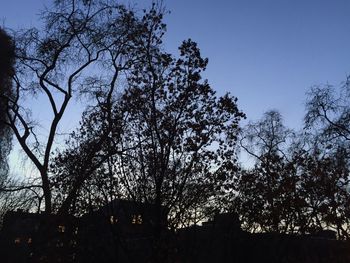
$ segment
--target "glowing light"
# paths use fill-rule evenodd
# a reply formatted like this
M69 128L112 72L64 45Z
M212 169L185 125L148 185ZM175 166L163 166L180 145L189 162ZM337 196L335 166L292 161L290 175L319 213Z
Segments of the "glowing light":
M65 226L63 225L59 225L58 228L58 232L63 233L65 232Z

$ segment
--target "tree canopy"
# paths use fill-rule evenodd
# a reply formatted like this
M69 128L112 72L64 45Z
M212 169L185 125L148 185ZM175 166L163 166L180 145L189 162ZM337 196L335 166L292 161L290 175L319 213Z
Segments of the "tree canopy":
M253 167L241 169L235 184L237 195L233 197L231 205L233 210L237 211L241 218L243 226L246 230L254 231L305 234L309 233L313 234L323 230L334 230L340 239L349 239L349 207L350 197L349 188L350 184L349 177L350 161L348 149L347 126L347 108L346 95L335 100L336 92L328 87L314 87L310 89L305 120L305 128L297 133L283 126L281 115L275 111L266 112L261 120L247 125L240 139L242 148L253 158Z
M51 185L49 177L49 166L60 123L73 96L77 98L82 94L88 94L101 98L102 92L110 93L109 100L128 69L139 60L138 51L142 44L141 39L152 36L151 32L159 30L152 27L159 16L155 5L151 11L140 15L122 5L112 4L108 1L81 1L63 0L54 2L53 9L43 11L41 16L44 26L43 30L34 28L13 33L16 41L16 64L14 81L15 93L12 97L7 96L8 122L19 144L27 156L36 167L40 178L45 204L45 211L49 214L52 210L52 202ZM35 117L34 103L48 104L46 111L48 117L46 123L40 123ZM31 103L25 103L30 97Z
M1 184L7 174L8 168L7 161L7 157L11 149L11 136L12 134L10 129L7 125L8 121L7 108L6 109L7 101L6 97L12 97L13 93L12 84L12 79L14 72L13 66L15 57L14 49L14 45L11 38L5 31L0 28L0 59L1 57L0 66L0 139L0 178Z
M154 225L159 228L161 218L166 215L172 228L198 223L208 217L207 211L235 211L239 214L244 228L251 231L267 231L305 234L327 229L334 229L340 238L349 238L349 190L350 94L348 77L339 90L329 85L312 87L307 95L305 125L301 131L293 131L285 126L279 111L267 111L260 120L250 123L241 130L238 123L246 116L237 106L237 98L228 94L218 96L207 80L201 79L209 60L203 57L197 44L189 38L179 46L179 55L169 54L162 43L167 29L163 19L165 11L161 4L154 4L148 9L136 11L131 8L108 1L89 1L61 0L54 2L52 7L40 14L44 27L15 31L10 38L4 31L0 30L0 138L0 176L8 174L7 157L11 148L11 135L15 138L25 154L37 169L37 177L31 183L8 190L25 189L32 191L37 199L37 209L52 213L81 215L117 198L123 198L155 205L158 221ZM62 140L59 134L62 120L69 112L73 99L82 99L84 109L79 127ZM252 157L252 167L238 165L238 148ZM45 105L46 121L40 123L36 103Z
M118 99L111 105L100 104L87 114L78 133L74 133L68 149L57 156L55 166L53 166L59 193L67 193L63 200L63 208L67 209L68 199L73 208L77 205L75 198L79 198L80 207L97 206L100 199L107 202L114 198L120 197L153 204L158 207L157 218L162 218L161 213L167 212L171 226L176 227L203 219L203 207L234 174L237 168L236 157L236 144L239 120L246 116L237 108L237 99L227 94L221 97L216 97L215 92L206 81L201 80L201 72L205 70L208 60L202 58L196 43L188 39L180 47L180 57L176 58L158 49L140 51L142 56L139 64L134 64L127 79L127 86ZM92 171L90 166L86 166L87 162L96 166ZM162 211L161 207L166 207L168 211ZM88 156L84 161L81 156ZM67 190L62 192L62 187ZM86 179L83 184L82 178Z

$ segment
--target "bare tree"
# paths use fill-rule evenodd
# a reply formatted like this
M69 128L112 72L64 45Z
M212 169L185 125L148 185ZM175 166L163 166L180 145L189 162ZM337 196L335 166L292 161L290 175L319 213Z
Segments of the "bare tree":
M310 210L313 211L312 221L320 229L327 227L336 230L340 238L349 239L348 223L349 207L349 197L350 141L350 80L349 76L338 88L330 85L321 85L312 87L307 94L308 97L306 105L305 126L304 130L308 132L308 141L311 146L305 159L306 164L303 165L304 171L304 185L310 188L307 192L310 196L305 197L309 200L313 199L313 204ZM313 190L311 186L316 186Z
M292 132L283 125L280 114L274 111L266 113L263 119L247 126L241 140L241 145L255 160L252 168L242 169L236 183L237 194L233 201L234 209L241 215L243 227L251 231L258 231L292 233L315 233L327 229L335 230L339 239L349 239L348 221L350 196L349 191L349 160L348 141L346 133L346 104L341 104L345 97L334 99L332 91L328 88L313 90L313 96L308 103L307 124L303 131L296 138Z
M350 77L347 77L346 81L342 83L341 87L336 88L330 85L316 86L312 87L308 93L307 92L308 98L306 105L306 109L307 111L304 120L306 129L311 129L318 130L321 137L319 139L323 138L323 143L334 141L333 142L341 140L345 143L349 144L350 140Z
M295 166L289 153L290 144L294 136L293 131L284 126L282 117L278 111L270 111L265 113L262 119L254 123L252 122L245 127L240 141L242 147L253 159L254 164L252 168L243 169L237 181L236 189L238 193L234 203L239 214L241 215L244 226L248 229L253 230L283 232L292 231L294 222L290 209L296 196L296 188L297 180Z
M45 204L45 211L49 214L52 210L52 198L49 171L50 159L61 119L66 112L72 97L82 92L93 92L98 85L101 91L107 84L109 101L117 85L120 73L131 64L134 45L133 39L143 28L138 26L140 22L131 11L120 5L112 5L107 1L60 0L55 2L53 9L42 12L41 18L45 27L41 30L34 28L23 31L15 32L17 62L16 67L16 73L14 77L15 91L14 96L7 98L7 124L12 130L19 144L37 169L40 175ZM44 110L48 114L50 119L45 123L37 123L33 115L36 111L30 108L36 103L48 104ZM30 103L26 103L27 99L32 99ZM44 129L39 128L44 125Z

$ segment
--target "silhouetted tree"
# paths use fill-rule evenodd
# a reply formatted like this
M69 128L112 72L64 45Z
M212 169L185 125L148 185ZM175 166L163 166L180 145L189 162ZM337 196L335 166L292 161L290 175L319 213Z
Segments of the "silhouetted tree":
M295 219L294 211L295 199L298 193L296 191L298 180L295 173L295 168L292 163L287 162L277 155L265 155L260 157L263 161L254 165L254 168L242 171L237 184L237 188L238 194L234 202L235 209L241 214L243 226L250 231L256 231L289 233L298 231Z
M350 80L349 76L339 89L336 89L330 85L312 87L308 93L308 99L306 105L306 109L307 111L304 119L305 123L305 128L311 130L318 131L318 141L326 145L332 143L341 141L349 150L350 136Z
M207 65L207 60L202 58L196 44L189 39L180 46L180 58L176 59L158 49L145 48L140 50L140 63L134 63L130 74L127 79L128 87L114 106L110 115L106 114L99 108L90 114L83 123L78 140L73 140L78 145L58 156L56 170L59 179L73 172L79 177L81 167L86 172L86 168L78 157L90 153L96 161L96 155L106 157L95 174L88 171L90 178L80 190L89 189L83 196L89 196L92 184L97 186L97 182L104 183L107 189L93 192L93 194L106 192L108 197L122 197L153 204L157 207L155 227L158 231L165 212L168 212L171 225L175 227L201 219L200 213L194 216L208 202L233 174L235 167L235 149L239 121L245 115L237 109L236 98L226 95L216 99L215 93L206 81L201 81L201 73ZM95 142L90 140L90 133L96 139L103 134L103 125L107 125L113 119L110 142L114 144L108 144L96 153ZM71 153L77 157L77 162L68 167ZM162 210L162 206L166 207L169 211ZM99 146L103 147L99 140ZM225 168L226 173L221 172Z
M305 129L308 133L309 140L311 145L307 159L308 166L304 166L304 168L309 168L307 179L315 183L315 189L305 191L311 194L317 192L316 200L317 204L314 219L315 221L316 213L321 222L316 225L320 228L326 227L335 229L341 238L348 238L347 222L349 214L348 213L350 154L349 150L350 142L350 128L349 124L350 116L350 92L349 77L340 87L334 87L330 85L318 86L312 87L308 93L308 99L306 104Z
M12 211L20 210L25 211L34 210L39 211L41 205L40 203L42 199L42 195L40 191L40 187L34 188L35 182L22 182L18 180L14 179L10 177L3 181L0 190L0 229L2 226L3 219L7 212ZM31 187L27 187L28 184Z
M60 122L67 109L72 97L82 93L91 93L101 98L101 91L108 95L107 102L111 97L119 83L121 73L137 60L137 54L133 51L137 45L138 35L147 33L147 19L138 18L135 13L121 5L114 5L107 1L86 1L63 0L55 1L52 9L43 11L41 17L45 27L41 30L34 28L14 33L17 49L17 58L15 82L15 93L12 98L8 97L8 107L9 125L23 150L36 167L40 175L45 204L45 211L49 214L52 210L52 196L49 175L49 165L52 152ZM45 106L45 111L48 115L47 122L41 124L45 128L40 131L40 125L34 119L36 111L32 107L39 103ZM29 104L25 102L32 98Z
M339 238L348 239L349 209L350 195L349 190L349 160L345 154L345 150L341 148L332 153L326 153L316 146L313 150L299 152L297 157L298 161L299 178L298 195L304 203L296 209L299 213L297 219L300 233L314 233L326 229L332 229L336 231Z
M96 193L95 197L89 199L96 204L100 204L101 196L97 196L101 191L86 191L86 187L94 187L93 180L98 184L100 190L105 172L102 167L108 162L111 162L112 155L121 154L121 150L117 146L124 123L122 112L116 112L116 104L121 103L115 90L117 85L120 81L118 64L115 65L116 73L110 83L106 82L100 79L90 78L86 81L87 90L96 100L96 105L88 109L84 114L79 131L72 134L71 138L67 144L68 148L67 150L58 154L55 160L56 165L52 167L55 175L54 179L54 185L61 187L65 187L63 194L59 193L56 197L60 204L59 211L61 213L74 212L78 213L85 210L75 209L78 204L77 200L86 200L86 195L81 193ZM157 50L160 48L161 38L165 30L165 26L162 21L163 11L161 6L153 5L149 11L145 10L143 15L139 19L136 13L130 11L127 14L130 21L134 31L126 38L130 41L127 50L129 58L122 70L130 72L136 64L143 63L141 59L143 53L146 46L150 49ZM108 198L109 202L113 197L109 193ZM112 191L114 186L112 185L108 191ZM110 169L107 170L110 175ZM92 176L98 174L98 177Z
M126 124L123 130L124 138L121 142L121 149L126 149L124 154L117 160L116 171L128 195L138 200L154 203L157 207L160 219L161 205L169 209L169 217L174 227L180 226L189 219L193 222L196 209L200 210L208 201L210 197L215 195L215 191L228 179L219 174L220 168L224 167L228 169L235 167L235 148L238 130L238 122L245 115L237 109L237 99L228 95L216 98L215 93L206 81L201 81L201 73L207 65L207 60L202 58L196 44L189 39L180 46L180 59L175 59L165 53L153 54L148 51L144 53L144 63L138 64L129 79L129 87L120 104L121 111L126 113ZM226 175L229 177L229 170Z
M14 46L12 41L5 31L0 28L0 59L1 57L0 66L0 186L6 178L8 170L7 157L11 149L11 140L12 136L10 128L6 124L8 120L6 105L6 98L11 97L13 93L12 86L12 79L14 72L13 65L15 56L14 51Z
M115 145L120 140L121 126L114 113L110 112L106 113L104 108L97 107L90 111L84 113L80 128L75 132L72 133L70 138L66 142L67 149L58 151L51 168L51 171L53 175L52 180L55 202L55 210L61 214L72 214L79 215L95 209L105 204L118 197L118 182L115 178L111 168L111 161L114 155L122 153ZM108 114L111 118L107 119Z
M288 147L294 133L285 127L282 122L282 116L276 111L270 111L265 113L264 117L259 121L247 125L243 132L241 140L241 145L246 152L254 158L254 163L253 168L243 170L237 182L237 187L238 195L234 203L239 214L241 214L243 223L250 229L259 229L265 231L287 232L292 227L290 215L288 209L291 205L291 195L295 192L296 182L294 167L288 157Z
M241 145L249 155L254 157L254 162L252 168L242 169L236 183L237 196L233 200L234 209L241 214L243 226L251 231L279 232L304 234L317 232L328 229L335 230L339 238L348 240L349 196L349 164L348 139L346 133L346 95L341 99L333 99L334 93L328 87L323 89L313 89L310 94L314 95L307 104L306 126L302 133L294 136L292 132L283 126L279 112L267 112L263 119L247 126L241 140Z
M6 106L7 98L13 96L12 79L14 72L13 66L15 57L14 45L11 39L3 29L0 29L0 105L0 225L1 225L3 217L8 210L25 207L22 204L28 201L21 192L19 195L10 192L8 188L11 180L8 177L8 156L10 152L12 144L11 143L12 135L10 127L6 124L8 123L8 118Z

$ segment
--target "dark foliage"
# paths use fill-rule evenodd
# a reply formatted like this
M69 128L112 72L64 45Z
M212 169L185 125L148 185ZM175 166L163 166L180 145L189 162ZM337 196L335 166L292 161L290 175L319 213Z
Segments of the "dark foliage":
M9 122L8 121L7 108L6 109L7 102L6 97L11 97L13 93L12 86L12 79L14 72L13 66L14 62L15 55L14 50L14 45L11 39L4 30L0 29L0 90L0 179L1 185L6 176L8 169L7 161L7 157L11 149L11 140L12 134L10 128L5 124Z
M310 98L307 104L306 126L304 132L295 137L293 132L283 126L280 115L275 112L269 112L258 122L249 124L241 140L241 145L248 154L254 158L253 168L243 169L236 181L237 196L233 197L233 209L240 214L244 228L253 231L306 234L307 233L316 233L326 229L335 230L339 239L349 239L349 206L350 198L349 187L350 183L349 178L350 160L349 156L346 120L348 113L345 94L341 99L334 99L335 93L328 87L323 89L314 87L309 94Z
M228 95L217 98L213 90L206 81L201 80L201 72L206 68L207 60L202 58L196 44L190 40L183 42L180 48L180 58L176 59L169 54L163 53L159 47L160 39L156 38L152 49L143 49L146 45L142 44L138 54L141 62L133 64L127 79L128 85L117 101L100 104L86 115L78 132L73 134L68 148L65 152L58 154L53 168L58 203L62 202L61 209L77 213L84 212L118 197L154 204L159 208L163 206L167 207L170 227L176 227L197 222L203 218L203 207L220 192L221 188L231 179L237 169L235 151L239 121L245 115L237 109L237 99Z

